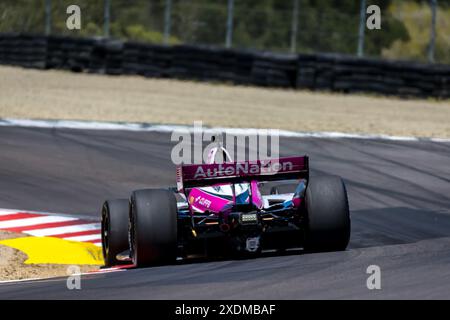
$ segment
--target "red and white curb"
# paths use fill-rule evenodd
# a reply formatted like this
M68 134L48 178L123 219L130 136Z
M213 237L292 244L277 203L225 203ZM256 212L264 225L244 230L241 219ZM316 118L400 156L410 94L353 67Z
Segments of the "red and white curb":
M101 246L101 225L99 222L86 220L71 216L61 215L48 213L16 210L0 209L0 230L22 233L37 237L54 237L72 241L84 242L91 243L97 246Z

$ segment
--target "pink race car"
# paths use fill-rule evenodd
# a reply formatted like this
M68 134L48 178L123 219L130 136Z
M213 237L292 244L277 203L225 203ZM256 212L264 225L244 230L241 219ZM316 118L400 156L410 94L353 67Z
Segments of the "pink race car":
M172 263L178 258L202 254L207 255L239 254L256 255L267 249L281 250L300 247L309 252L346 250L350 236L350 216L346 190L342 179L335 176L309 177L308 156L257 161L232 162L226 150L220 146L211 150L208 164L177 166L177 188L167 189L151 189L134 191L129 199L105 201L102 211L102 240L105 265L112 266L131 260L136 267ZM293 186L291 193L279 194L276 184L266 196L261 190L264 183L284 183L289 180ZM218 155L225 161L217 161Z

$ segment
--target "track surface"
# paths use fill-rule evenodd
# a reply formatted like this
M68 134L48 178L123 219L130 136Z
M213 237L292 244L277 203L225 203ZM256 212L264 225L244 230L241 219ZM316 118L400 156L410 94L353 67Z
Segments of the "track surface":
M313 174L340 174L346 181L352 213L352 236L349 251L336 253L268 255L254 260L202 261L162 267L86 276L82 279L82 290L68 291L65 279L0 285L0 299L40 298L75 299L123 298L142 299L237 299L392 298L450 298L450 144L426 142L396 142L338 139L281 139L281 155L310 154ZM169 156L173 145L168 134L128 132L62 130L16 128L0 128L0 207L58 212L97 217L102 201L107 198L128 197L130 190L148 187L173 185L175 172ZM366 268L374 264L380 266L382 274L382 290L368 291Z

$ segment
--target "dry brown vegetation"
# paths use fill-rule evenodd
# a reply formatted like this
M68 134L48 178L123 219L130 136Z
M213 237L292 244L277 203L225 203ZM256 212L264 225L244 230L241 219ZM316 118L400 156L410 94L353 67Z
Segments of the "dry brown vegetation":
M210 126L275 128L299 131L336 131L350 133L361 133L450 138L450 101L420 100L410 100L362 95L348 95L276 89L271 89L169 80L122 76L118 77L73 73L61 71L43 71L0 66L0 118L68 119L77 120L122 121L179 124L191 124L198 119Z

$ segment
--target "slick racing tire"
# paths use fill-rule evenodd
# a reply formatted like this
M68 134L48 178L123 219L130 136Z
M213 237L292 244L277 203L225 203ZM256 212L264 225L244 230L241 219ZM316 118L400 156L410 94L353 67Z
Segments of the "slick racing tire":
M314 177L310 178L306 191L306 196L305 198L307 215L305 232L304 247L307 252L344 251L349 243L351 226L348 200L345 185L341 178L336 176L324 176L322 177Z
M177 205L175 196L172 191L161 189L136 190L131 196L130 227L131 256L134 265L138 267L175 263L177 255Z
M102 221L101 226L102 246L103 254L105 262L105 266L110 267L116 265L121 264L121 261L117 260L116 256L120 253L129 249L128 233L129 209L129 201L125 198L120 200L112 200L104 202L102 209Z

